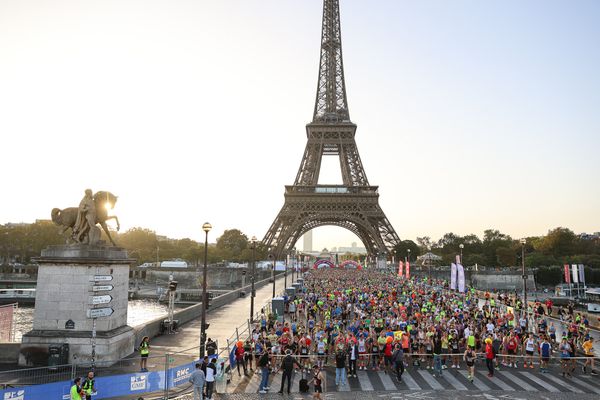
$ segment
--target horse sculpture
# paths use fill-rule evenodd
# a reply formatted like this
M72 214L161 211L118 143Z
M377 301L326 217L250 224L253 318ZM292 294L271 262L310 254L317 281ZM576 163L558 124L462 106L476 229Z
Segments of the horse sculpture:
M96 244L100 238L100 232L95 224L100 224L111 243L116 246L106 225L106 221L114 219L117 225L117 232L120 228L120 224L116 215L108 216L108 210L113 209L118 197L107 191L99 191L92 196L95 212L95 222L93 226L86 225L84 230L76 231L76 224L78 221L78 216L81 211L79 207L71 207L63 209L54 208L51 213L51 218L53 222L62 227L61 232L64 235L67 230L71 227L71 236L67 238L67 243Z

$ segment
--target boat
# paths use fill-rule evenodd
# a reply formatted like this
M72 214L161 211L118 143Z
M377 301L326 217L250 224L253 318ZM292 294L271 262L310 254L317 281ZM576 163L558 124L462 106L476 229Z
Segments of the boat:
M36 290L35 288L20 288L18 289L0 289L0 304L16 303L29 304L35 304Z

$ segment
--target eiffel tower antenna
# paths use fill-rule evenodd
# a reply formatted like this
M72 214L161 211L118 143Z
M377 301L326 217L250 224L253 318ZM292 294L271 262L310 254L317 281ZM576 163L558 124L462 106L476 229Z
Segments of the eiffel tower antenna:
M307 144L294 184L286 187L284 205L262 241L277 258L292 249L301 235L319 226L332 225L348 229L359 237L371 256L380 256L390 252L400 240L378 203L378 187L369 185L355 140L357 126L350 121L345 88L340 22L339 0L324 0L319 73L313 121L306 126ZM343 185L323 185L318 183L323 156L338 156L340 163Z
M325 0L323 10L320 60L319 67L319 73L313 121L314 122L332 122L349 121L349 115L345 84L343 64L340 19L339 4L339 0Z

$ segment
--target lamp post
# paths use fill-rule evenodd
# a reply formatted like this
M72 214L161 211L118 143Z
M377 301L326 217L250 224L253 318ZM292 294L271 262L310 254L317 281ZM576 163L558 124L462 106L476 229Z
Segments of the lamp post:
M205 233L205 247L203 277L203 290L201 322L200 343L200 359L204 359L203 358L205 354L206 332L206 314L208 298L207 291L207 265L208 233L212 228L210 223L207 222L202 225L202 228Z
M525 313L526 323L526 330L528 326L528 315L527 292L527 276L525 268L525 264L524 251L526 242L526 238L521 238L520 242L522 246L522 267L523 289L523 305Z
M284 268L285 268L284 273L284 292L287 288L287 282L288 260L290 259L290 255L288 254L287 253Z
M275 295L275 266L276 262L275 260L275 256L272 252L270 255L269 253L269 258L272 262L272 270L271 274L272 284L272 296L274 299Z
M254 319L254 308L255 286L254 288L255 280L255 251L257 239L254 235L250 241L250 247L252 251L252 255L251 278L251 292L250 315L250 321L252 322Z
M411 248L407 249L407 260L410 264L410 257L411 249L409 249Z
M461 265L464 265L463 260L463 254L464 244L460 243L462 244L459 244L460 252L460 261Z

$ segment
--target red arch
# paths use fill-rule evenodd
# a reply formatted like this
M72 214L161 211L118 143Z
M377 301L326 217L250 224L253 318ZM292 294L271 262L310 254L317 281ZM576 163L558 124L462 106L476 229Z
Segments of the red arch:
M332 262L331 261L322 259L323 260L317 260L313 265L313 269L317 269L322 265L326 265L330 268L335 268L335 264Z
M362 266L357 262L353 260L346 260L340 264L340 268L344 268L361 270L362 268Z

